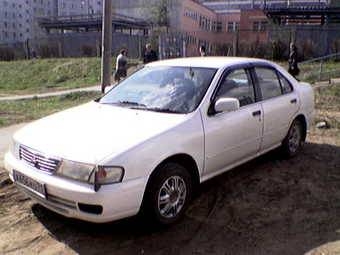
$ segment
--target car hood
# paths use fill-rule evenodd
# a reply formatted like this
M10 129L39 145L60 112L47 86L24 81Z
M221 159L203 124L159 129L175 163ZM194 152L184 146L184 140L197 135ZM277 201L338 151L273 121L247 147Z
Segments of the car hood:
M19 143L50 156L59 157L75 161L96 164L107 157L117 155L139 144L174 127L187 119L189 115L181 114L172 114L130 109L111 105L105 105L94 102L92 102L57 113L31 123L15 133L14 139Z

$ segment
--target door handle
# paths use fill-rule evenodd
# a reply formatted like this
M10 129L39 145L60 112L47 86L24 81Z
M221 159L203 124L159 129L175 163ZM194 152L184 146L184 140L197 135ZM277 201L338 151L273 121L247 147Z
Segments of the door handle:
M252 114L254 117L257 116L261 115L261 111L259 109L258 111L254 111Z
M295 98L291 100L290 103L292 104L296 104L297 103L297 99Z

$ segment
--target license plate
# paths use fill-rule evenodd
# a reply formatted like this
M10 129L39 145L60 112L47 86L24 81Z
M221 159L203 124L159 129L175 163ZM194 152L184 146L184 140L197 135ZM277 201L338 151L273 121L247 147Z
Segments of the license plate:
M13 177L15 182L29 190L39 196L43 198L46 198L46 192L45 185L40 183L37 181L17 171L13 170Z

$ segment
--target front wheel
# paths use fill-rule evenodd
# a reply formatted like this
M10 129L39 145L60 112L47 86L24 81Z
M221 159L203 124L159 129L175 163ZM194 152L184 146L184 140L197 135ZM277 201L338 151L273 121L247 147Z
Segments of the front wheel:
M295 119L297 120L294 120L289 130L287 135L283 141L282 144L282 149L284 154L288 157L292 157L297 155L301 149L304 142L303 137L303 127L300 120Z
M144 205L147 214L152 217L153 220L162 225L169 225L174 223L180 219L184 213L191 199L192 193L192 178L186 169L182 166L176 163L166 163L160 167L150 181L146 191Z

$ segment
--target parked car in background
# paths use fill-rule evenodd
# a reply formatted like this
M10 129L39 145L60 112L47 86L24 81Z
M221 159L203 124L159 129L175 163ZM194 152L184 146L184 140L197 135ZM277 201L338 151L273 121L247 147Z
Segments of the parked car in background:
M190 201L194 190L200 183L280 146L285 155L294 156L300 151L312 119L314 107L313 90L309 84L298 82L281 67L269 61L248 58L206 57L165 60L149 64L126 79L98 100L54 114L29 124L14 134L11 147L5 158L5 166L13 182L40 204L62 215L93 222L107 222L135 215L142 210L161 224L172 224L182 217Z

